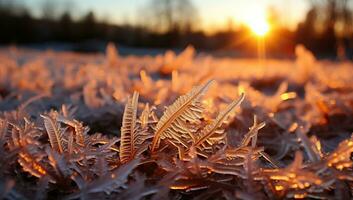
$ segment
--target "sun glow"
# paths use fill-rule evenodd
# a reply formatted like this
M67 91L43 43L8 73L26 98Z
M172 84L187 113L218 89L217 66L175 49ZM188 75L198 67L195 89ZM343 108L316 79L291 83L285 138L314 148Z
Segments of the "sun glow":
M265 21L260 20L252 24L249 24L251 29L256 35L260 36L264 36L269 30L269 26L267 22Z
M270 26L267 20L266 19L266 15L264 12L258 11L260 12L254 12L251 17L246 20L246 25L251 29L254 34L260 37L262 37L266 35L269 31L270 30Z

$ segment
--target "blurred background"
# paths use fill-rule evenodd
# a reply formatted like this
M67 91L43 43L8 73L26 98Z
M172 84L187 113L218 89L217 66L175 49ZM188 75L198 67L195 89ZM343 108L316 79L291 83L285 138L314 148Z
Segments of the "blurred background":
M266 53L268 57L286 58L294 56L294 49L297 44L302 44L319 58L326 58L343 60L352 59L353 51L353 0L216 0L98 0L0 0L0 46L13 45L32 48L94 52L104 51L107 43L112 42L116 43L121 54L156 54L167 49L173 49L177 51L191 44L199 51L209 52L221 56L249 57L256 56L260 41L266 45Z

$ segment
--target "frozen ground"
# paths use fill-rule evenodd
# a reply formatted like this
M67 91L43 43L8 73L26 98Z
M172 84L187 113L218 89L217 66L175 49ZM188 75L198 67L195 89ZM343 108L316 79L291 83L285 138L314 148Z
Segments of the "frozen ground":
M343 62L318 61L311 53L302 47L297 47L295 60L269 60L221 58L206 56L195 56L194 48L190 47L177 55L170 51L156 56L120 56L114 45L109 45L105 54L85 54L12 48L3 48L0 52L0 153L0 161L5 164L0 165L0 189L8 199L24 198L32 192L43 198L84 198L102 196L110 194L109 198L187 198L239 198L243 199L296 198L315 198L330 199L334 197L352 198L353 184L352 164L353 140L351 136L353 129L353 63ZM170 105L179 97L191 91L193 87L204 84L210 80L214 80L203 98L196 95L197 88L181 99L170 111L171 115L163 114L166 106ZM204 133L210 131L202 129L220 120L205 141L197 142ZM244 92L245 98L238 107L226 107L237 101ZM134 119L135 107L140 118ZM137 93L133 96L134 91L140 93L137 104ZM216 118L224 113L224 119Z

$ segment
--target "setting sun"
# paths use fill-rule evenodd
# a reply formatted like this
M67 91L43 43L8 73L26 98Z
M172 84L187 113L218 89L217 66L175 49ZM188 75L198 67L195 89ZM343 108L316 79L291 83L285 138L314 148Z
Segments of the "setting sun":
M254 33L258 36L264 36L269 30L269 23L268 25L267 21L263 20L259 20L257 21L252 22L254 23L249 24L249 26Z
M245 23L247 24L254 34L261 37L267 34L270 29L270 26L267 20L266 19L266 14L263 12L259 11L257 12L253 12L257 14L254 14L250 17L252 18L248 18Z

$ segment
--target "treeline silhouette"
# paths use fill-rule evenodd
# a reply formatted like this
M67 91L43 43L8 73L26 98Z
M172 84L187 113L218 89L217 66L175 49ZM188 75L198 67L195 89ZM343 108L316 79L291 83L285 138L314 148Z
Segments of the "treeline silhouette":
M311 0L311 9L307 12L305 20L299 24L295 33L296 35L296 43L300 43L305 45L309 49L315 53L321 55L326 55L335 56L340 59L352 59L353 53L353 25L352 0Z
M95 16L94 12L90 11L78 19L74 20L70 12L66 11L59 17L47 17L35 18L25 7L15 6L10 7L0 4L0 43L4 45L13 44L29 44L51 42L65 42L76 44L95 42L107 42L111 41L123 45L135 47L144 47L181 48L191 44L198 49L211 50L234 50L242 55L256 53L256 40L245 26L234 28L231 21L227 30L223 30L210 35L193 27L197 24L197 11L188 0L173 1L169 0L152 0L149 11L152 17L145 20L146 24L132 25L128 24L120 25L111 24L104 21L99 21ZM347 4L341 3L349 1L327 0L325 4L313 1L312 6L304 21L300 23L295 31L291 31L284 27L275 25L277 19L271 19L274 25L270 35L266 39L266 48L269 55L293 55L296 44L303 44L317 55L351 59L353 46L352 21L352 16ZM341 29L337 31L337 24L342 24ZM87 47L78 50L92 50ZM176 6L174 2L180 2ZM322 10L324 4L326 9ZM183 5L185 8L180 9Z

